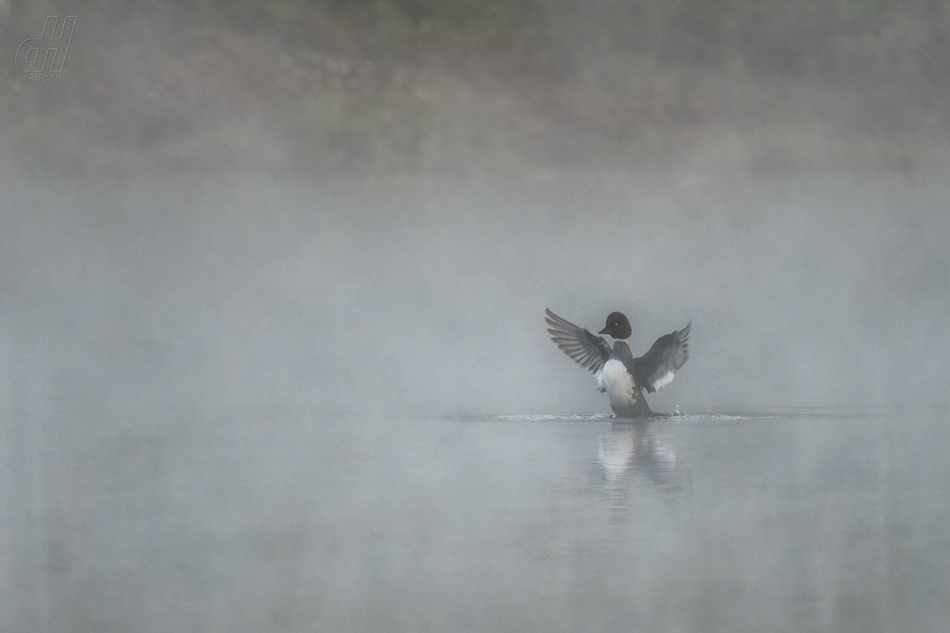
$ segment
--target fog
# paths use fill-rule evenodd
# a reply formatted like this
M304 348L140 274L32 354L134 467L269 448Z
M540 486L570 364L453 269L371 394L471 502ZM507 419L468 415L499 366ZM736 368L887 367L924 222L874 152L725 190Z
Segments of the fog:
M941 401L948 348L946 187L932 179L882 175L828 175L715 178L688 174L634 173L615 178L514 182L510 180L312 183L259 176L236 178L147 178L108 187L76 181L39 185L12 183L5 188L4 274L9 290L5 321L3 402L26 410L68 400L92 406L189 404L195 407L295 403L331 412L482 413L597 411L606 407L591 378L549 343L542 319L545 306L593 330L616 308L634 317L633 347L642 352L660 335L694 321L690 361L655 399L660 410L740 410L780 406L882 407Z
M947 17L924 3L894 12L855 2L826 30L817 6L804 1L757 11L665 12L649 3L573 5L487 3L492 20L470 27L424 2L235 5L0 3L5 20L0 175L0 460L8 482L1 497L3 630L159 630L173 613L183 630L382 630L605 629L634 623L664 630L741 630L909 626L932 631L947 612L939 580L947 569L945 431L950 349L950 193L945 59L934 53ZM637 430L611 424L608 403L590 376L550 343L544 308L595 332L614 309L631 317L635 354L691 320L690 357L672 383L648 398L652 409L682 418ZM55 14L79 16L61 78L29 79L12 52ZM750 615L738 624L725 615L736 594Z

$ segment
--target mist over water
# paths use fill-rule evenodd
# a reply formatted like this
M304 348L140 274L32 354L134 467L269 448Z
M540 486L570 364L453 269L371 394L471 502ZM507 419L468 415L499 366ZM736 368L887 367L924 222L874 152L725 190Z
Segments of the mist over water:
M2 495L4 552L0 580L14 607L5 614L4 630L285 630L606 630L621 627L726 631L939 629L947 615L944 576L948 568L945 392L947 345L946 187L925 177L838 175L721 179L684 174L633 174L627 179L596 179L309 183L262 176L238 179L147 179L110 188L80 183L15 183L4 190L3 464L10 483ZM632 315L635 350L692 319L691 357L673 382L649 399L654 410L681 414L643 427L613 423L592 379L550 343L542 321L544 306L594 330L611 309Z
M672 631L942 631L947 623L950 501L946 378L950 353L950 226L945 97L941 9L914 5L907 15L852 1L826 15L804 1L727 15L596 1L584 15L572 5L486 2L493 20L469 23L455 5L395 1L366 4L273 3L133 8L117 1L82 9L62 82L38 85L0 68L6 153L0 162L0 632L12 631ZM595 332L614 309L630 316L635 354L692 320L689 361L648 403L671 416L644 424L617 423L591 377L555 347L544 328L544 308ZM38 34L50 6L0 2L8 50Z
M608 311L623 310L633 318L633 347L641 353L659 336L693 321L692 355L673 383L653 397L660 410L723 410L786 406L882 407L915 405L941 398L948 349L946 188L936 178L848 174L726 178L705 175L632 173L613 178L515 182L503 180L349 181L325 184L261 177L191 179L147 178L109 188L73 181L42 185L14 183L5 189L4 269L9 290L3 351L8 369L2 396L7 405L25 408L71 398L89 405L127 403L212 405L293 402L326 410L441 413L599 411L608 408L589 377L548 342L542 318L545 306L596 332Z

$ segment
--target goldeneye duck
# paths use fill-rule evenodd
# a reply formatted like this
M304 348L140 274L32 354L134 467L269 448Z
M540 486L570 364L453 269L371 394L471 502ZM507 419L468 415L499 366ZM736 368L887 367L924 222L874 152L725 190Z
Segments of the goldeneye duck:
M573 324L546 309L546 319L552 339L562 351L579 364L594 374L600 391L608 394L611 406L617 416L627 418L643 418L653 415L642 394L642 388L651 393L672 382L676 371L688 360L688 339L692 322L684 328L660 337L643 357L634 358L627 342L632 332L627 316L619 312L612 312L607 318L605 327L597 334L606 334L615 339L613 347L603 338Z

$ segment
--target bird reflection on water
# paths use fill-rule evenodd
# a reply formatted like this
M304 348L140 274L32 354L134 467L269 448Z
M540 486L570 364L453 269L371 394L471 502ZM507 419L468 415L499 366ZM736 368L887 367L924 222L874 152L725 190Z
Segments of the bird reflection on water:
M644 484L663 493L670 494L680 492L686 487L684 481L685 476L674 445L668 435L656 432L649 421L638 421L634 423L615 423L600 438L596 461L598 468L603 479L604 493L616 510L628 509L633 491Z

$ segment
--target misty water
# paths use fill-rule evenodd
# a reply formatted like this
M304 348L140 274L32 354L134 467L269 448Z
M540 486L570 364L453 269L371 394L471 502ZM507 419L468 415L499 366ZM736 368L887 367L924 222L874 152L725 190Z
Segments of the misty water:
M1 195L3 304L0 325L0 454L4 483L0 495L0 628L4 631L440 631L466 630L845 631L942 630L950 617L950 439L944 383L950 346L947 186L941 178L895 174L715 174L687 171L597 177L313 183L272 178L156 179L91 185L76 181L8 183ZM671 384L648 399L653 409L674 415L645 424L618 423L591 378L547 340L544 307L592 330L614 309L632 316L634 352L692 319L691 357Z

